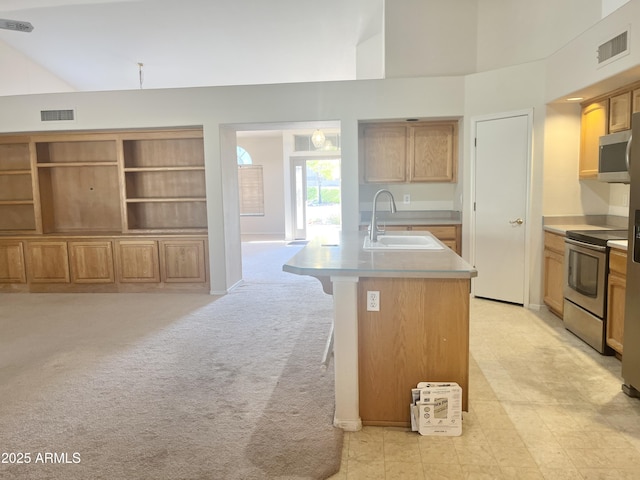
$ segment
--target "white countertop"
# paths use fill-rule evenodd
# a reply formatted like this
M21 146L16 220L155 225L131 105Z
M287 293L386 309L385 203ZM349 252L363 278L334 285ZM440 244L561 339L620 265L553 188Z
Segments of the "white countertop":
M454 252L436 239L444 248L440 250L372 251L363 249L365 232L346 232L328 240L320 238L314 240L283 265L283 270L290 273L320 277L350 276L357 277L428 278L471 278L477 276L477 270ZM412 230L408 232L394 232L394 234L411 235L428 235L434 237L429 232Z

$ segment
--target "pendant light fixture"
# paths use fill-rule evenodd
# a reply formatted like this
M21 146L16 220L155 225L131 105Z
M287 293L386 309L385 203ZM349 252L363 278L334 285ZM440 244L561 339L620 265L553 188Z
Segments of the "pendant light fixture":
M319 129L316 129L312 135L311 140L313 144L316 149L319 149L323 147L325 143L325 136L323 132Z

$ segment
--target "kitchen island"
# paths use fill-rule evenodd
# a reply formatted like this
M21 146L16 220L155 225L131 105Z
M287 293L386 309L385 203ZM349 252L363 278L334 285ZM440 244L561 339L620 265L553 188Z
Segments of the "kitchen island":
M475 269L437 239L442 248L435 250L367 250L363 248L365 232L344 232L334 239L317 238L283 265L283 271L319 278L326 292L333 295L334 312L335 426L352 431L360 429L363 424L409 426L409 409L411 389L420 381L442 381L459 383L463 390L463 411L468 409L469 330L469 306L470 280L478 274ZM367 308L367 292L379 292L379 312ZM435 238L429 232L414 231L393 233L404 235L426 235Z

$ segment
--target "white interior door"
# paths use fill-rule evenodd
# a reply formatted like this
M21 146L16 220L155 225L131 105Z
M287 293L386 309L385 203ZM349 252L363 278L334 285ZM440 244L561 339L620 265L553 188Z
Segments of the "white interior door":
M528 267L526 257L527 207L531 142L530 113L475 121L476 145L475 149L474 248L474 262L479 274L474 281L473 292L475 296L521 304L528 303L528 295L525 299Z

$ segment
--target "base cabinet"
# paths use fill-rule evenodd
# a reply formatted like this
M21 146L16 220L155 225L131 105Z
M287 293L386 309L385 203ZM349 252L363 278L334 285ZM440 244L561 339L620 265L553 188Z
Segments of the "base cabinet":
M151 292L155 291L209 293L207 236L155 236L151 238L141 238L134 236L85 236L67 237L57 236L49 240L31 237L0 240L0 292L46 292L57 293L90 292Z
M165 282L174 283L205 282L206 278L205 273L205 253L204 242L201 240L184 240L178 241L166 240L160 242L160 250L161 252L160 261L162 277Z
M158 247L158 243L153 240L122 240L117 242L118 276L119 281L123 283L157 283L160 281Z
M607 312L606 343L616 352L621 355L623 354L626 290L626 263L627 257L625 252L619 250L611 249L609 257L608 296Z
M0 242L0 284L9 284L13 283L22 284L26 283L26 273L24 255L24 249L23 242L19 241L11 241L7 242Z
M37 284L69 283L70 279L69 261L67 245L67 241L35 241L28 242L27 251L27 269L29 282Z
M564 283L564 236L545 231L544 236L544 273L543 286L544 290L543 297L543 301L552 312L561 318L563 317L564 301L563 287Z
M68 244L70 265L71 279L73 283L85 283L89 284L98 283L115 283L112 241L70 241Z
M360 416L364 425L397 426L410 426L409 407L412 389L421 381L444 382L457 382L463 389L463 410L468 412L469 330L469 301L470 279L379 278L361 278L358 285L358 355ZM367 291L380 291L380 311L367 311Z

